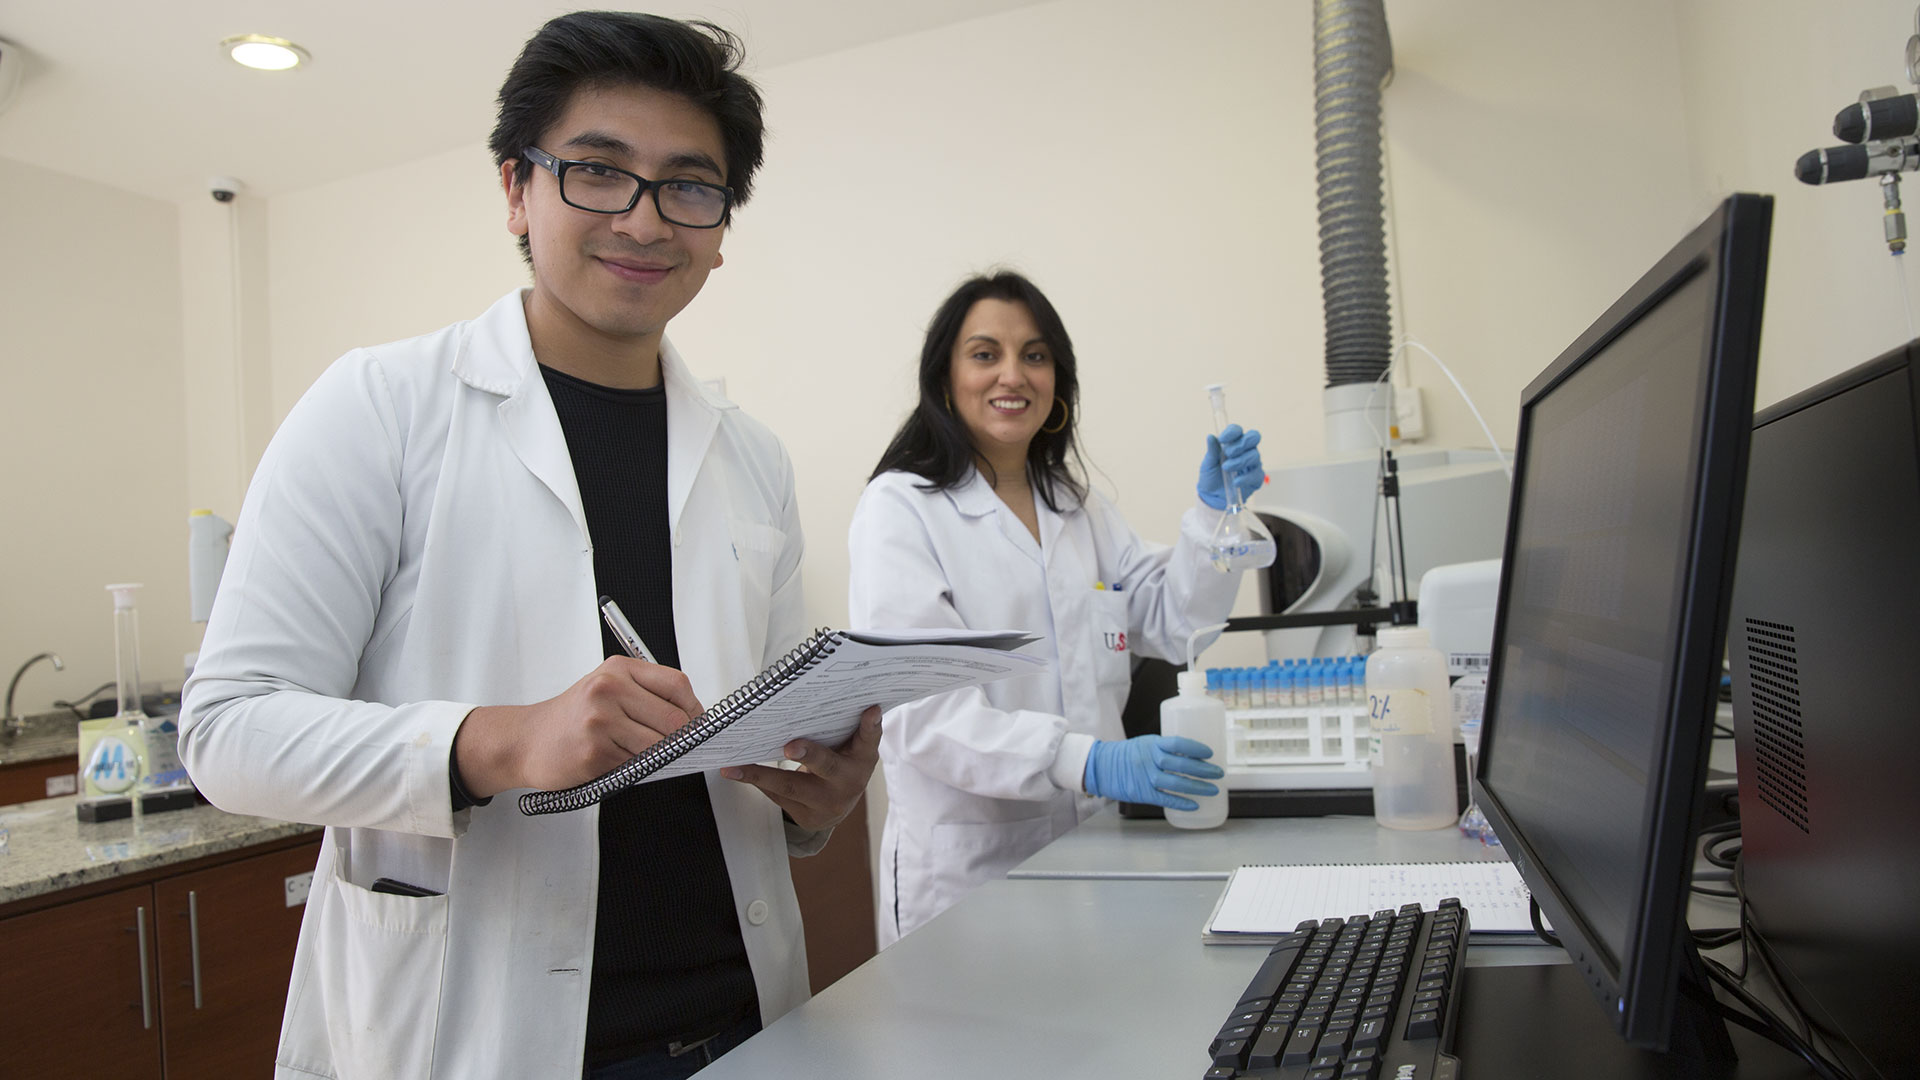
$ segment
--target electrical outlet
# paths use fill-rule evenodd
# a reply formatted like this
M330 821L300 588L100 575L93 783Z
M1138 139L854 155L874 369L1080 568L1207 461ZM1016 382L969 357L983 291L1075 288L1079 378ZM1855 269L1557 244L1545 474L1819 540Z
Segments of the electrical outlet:
M284 879L285 899L285 906L290 907L299 906L306 903L312 882L313 872L309 871L300 874L289 876Z
M1421 387L1414 387L1397 388L1393 396L1395 416L1396 437L1404 442L1422 439L1425 434L1424 408Z

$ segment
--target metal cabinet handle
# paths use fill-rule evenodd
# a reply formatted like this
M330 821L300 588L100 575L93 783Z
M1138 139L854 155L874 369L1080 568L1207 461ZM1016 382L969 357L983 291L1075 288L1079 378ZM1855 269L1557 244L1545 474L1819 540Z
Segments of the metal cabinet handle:
M202 1006L202 993L201 962L197 905L197 892L190 890L188 894L189 908L189 919L192 979L194 1009L199 1010Z
M141 987L141 999L143 1018L143 1026L147 1029L152 1029L151 1001L149 987L150 977L148 953L148 942L146 922L146 908L140 905L136 910L137 943L139 951L139 968Z

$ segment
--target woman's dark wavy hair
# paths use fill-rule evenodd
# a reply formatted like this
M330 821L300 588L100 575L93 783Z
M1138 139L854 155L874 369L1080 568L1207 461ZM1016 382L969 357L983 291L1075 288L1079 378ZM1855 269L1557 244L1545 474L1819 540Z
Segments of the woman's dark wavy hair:
M745 54L738 38L714 24L698 20L680 21L647 14L610 11L582 11L559 16L546 23L527 43L499 89L497 122L489 141L496 167L516 159L514 185L526 183L534 166L522 157L523 148L537 145L564 113L578 89L635 84L682 96L712 116L720 131L725 155L726 185L733 190L733 206L743 206L750 198L753 176L762 162L764 141L763 100L755 84L737 70ZM531 263L529 239L518 239L523 253Z
M1079 415L1076 364L1070 337L1052 304L1034 284L1018 273L1002 271L969 279L942 303L929 325L919 364L919 401L886 448L869 479L890 471L912 472L928 481L923 491L949 490L963 484L976 464L992 483L996 479L991 466L977 455L963 421L953 413L948 401L952 358L965 317L977 302L991 298L1025 305L1053 356L1055 378L1054 397L1068 409L1066 424L1057 431L1045 430L1055 424L1052 414L1029 445L1025 471L1050 509L1060 512L1057 496L1064 491L1076 502L1085 498L1086 488L1067 461L1080 459L1076 436Z

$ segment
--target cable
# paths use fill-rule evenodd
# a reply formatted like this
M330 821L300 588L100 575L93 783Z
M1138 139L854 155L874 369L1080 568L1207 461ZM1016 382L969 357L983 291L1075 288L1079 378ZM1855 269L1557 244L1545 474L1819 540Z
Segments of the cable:
M1741 986L1742 979L1737 978L1719 962L1703 958L1703 964L1710 978L1724 989L1753 1015L1749 1017L1723 1004L1717 1003L1722 1016L1795 1053L1825 1080L1851 1080L1851 1075L1835 1063L1830 1062L1806 1041L1787 1029L1775 1014Z
M1916 333L1913 305L1905 271L1905 265L1902 253L1895 253L1892 261L1896 268L1907 321L1909 340L1920 337L1920 333Z
M1390 437L1393 426L1390 421L1387 430L1383 431L1374 424L1374 402L1381 385L1392 369L1391 361L1383 368L1380 374L1371 385L1368 398L1363 409L1365 419L1378 444L1383 451L1390 449Z
M1714 861L1717 856L1731 863L1730 881L1740 910L1739 941L1742 948L1741 968L1738 975L1716 960L1702 957L1708 976L1727 990L1757 1021L1744 1018L1725 1005L1720 1005L1723 1016L1796 1053L1825 1080L1852 1080L1849 1072L1839 1064L1831 1061L1813 1046L1813 1030L1806 1011L1794 997L1789 986L1781 979L1771 957L1771 948L1752 922L1751 909L1744 895L1744 865L1736 848L1730 856L1717 849L1722 845L1740 839L1737 834L1719 836L1706 844L1702 854ZM1778 993L1797 1031L1788 1027L1779 1014L1762 1003L1743 987L1749 970L1748 954L1758 955L1772 986ZM1714 931L1701 936L1724 937L1724 931Z
M1554 933L1546 929L1541 914L1537 899L1529 894L1529 912L1532 926L1537 935L1547 944L1559 948L1564 948L1563 943Z
M1464 387L1446 364L1424 344L1408 337L1396 349L1396 353L1407 348L1414 348L1426 354L1443 372L1461 397L1480 426L1511 484L1513 478L1513 469L1511 463L1495 438L1489 426Z
M1709 930L1691 931L1696 948L1704 950L1718 949L1740 941L1742 929L1737 927Z
M80 706L87 705L107 691L117 689L118 681L107 681L80 698L69 700L57 700L51 703L57 707L63 707L73 712L77 718L84 721L91 718Z

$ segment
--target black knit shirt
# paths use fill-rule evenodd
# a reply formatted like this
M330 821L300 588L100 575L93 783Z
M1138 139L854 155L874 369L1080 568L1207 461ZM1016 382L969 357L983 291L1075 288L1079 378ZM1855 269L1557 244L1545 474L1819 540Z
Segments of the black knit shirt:
M638 785L604 799L600 808L600 875L586 1046L586 1064L596 1066L659 1047L668 1040L701 1038L755 1008L756 994L704 776L692 775ZM663 387L627 391L599 386L541 367L568 444L594 552L596 591L616 601L659 664L679 667L673 612L672 555L667 496L668 410ZM618 643L602 624L604 655L623 655Z

